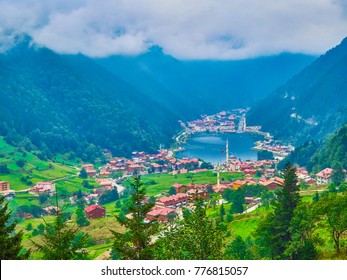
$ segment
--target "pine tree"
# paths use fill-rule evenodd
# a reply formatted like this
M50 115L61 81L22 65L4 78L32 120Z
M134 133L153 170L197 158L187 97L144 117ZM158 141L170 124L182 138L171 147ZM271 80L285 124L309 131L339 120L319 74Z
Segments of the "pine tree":
M259 225L256 232L257 241L262 255L267 255L272 259L282 259L291 258L284 254L291 241L291 233L290 228L292 219L294 215L294 211L300 201L299 190L297 183L296 169L291 166L288 162L284 171L284 184L282 189L277 194L277 199L274 205L274 212L268 215Z
M26 259L29 257L30 251L26 251L21 244L23 233L22 231L15 233L16 222L10 222L11 212L7 211L8 207L8 203L4 204L5 197L0 196L0 260L17 260Z
M315 202L318 202L320 197L319 198L319 194L317 190L314 196L313 194L312 200Z
M315 209L317 204L301 202L294 211L294 215L291 221L291 225L289 229L291 236L291 241L287 247L285 253L288 257L292 259L307 260L313 260L317 258L317 252L316 247L320 240L315 233L318 227L317 224L317 210Z
M76 222L78 226L82 227L90 225L90 223L87 219L85 215L85 213L83 209L79 207L76 210Z
M84 179L88 178L88 175L85 169L83 168L82 168L79 175L80 178Z
M133 189L130 200L130 204L127 208L132 218L128 218L124 216L118 216L117 219L120 224L126 228L126 232L123 234L113 231L115 238L112 250L113 258L132 260L146 260L153 259L153 245L151 242L151 238L157 233L158 225L156 222L152 222L146 223L144 220L147 214L155 204L143 202L147 191L140 180L139 176L135 176L131 185Z
M234 240L227 245L225 251L225 257L226 259L245 260L249 260L253 259L253 256L250 249L250 241L246 242L241 236L237 236Z
M206 206L201 199L195 201L193 209L185 209L183 212L184 221L175 221L167 226L157 241L155 255L156 259L171 260L212 260L221 259L223 255L224 242L226 233L226 227L222 227L223 223L217 223L219 222L206 216Z
M224 222L224 217L226 213L225 211L224 204L222 204L220 208L220 217L222 222Z
M241 213L244 211L244 207L243 205L245 201L244 194L243 194L241 189L239 189L233 192L232 200L231 198L232 204L230 209L230 213Z
M48 223L44 220L45 225L45 229L42 235L42 242L38 242L32 241L38 252L42 254L43 259L48 260L79 260L88 259L88 253L86 249L89 238L87 234L80 233L80 228L75 224L70 226L63 218L62 214L59 210L56 215L55 219L52 223Z

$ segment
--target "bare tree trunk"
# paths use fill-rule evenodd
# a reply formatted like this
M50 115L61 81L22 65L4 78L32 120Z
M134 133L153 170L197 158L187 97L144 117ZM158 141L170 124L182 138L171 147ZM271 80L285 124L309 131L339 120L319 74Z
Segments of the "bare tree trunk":
M340 255L340 242L339 244L340 238L340 232L336 231L333 231L333 238L335 245L335 247L337 255Z

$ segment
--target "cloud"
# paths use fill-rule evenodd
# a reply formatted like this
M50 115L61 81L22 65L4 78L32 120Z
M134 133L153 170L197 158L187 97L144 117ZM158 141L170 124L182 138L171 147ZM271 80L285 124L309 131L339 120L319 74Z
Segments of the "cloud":
M0 4L0 33L19 32L28 33L36 43L44 45L60 53L83 53L90 56L106 56L114 54L134 55L145 52L151 45L160 45L166 53L181 59L237 59L288 52L297 52L313 54L320 54L337 44L347 35L347 6L344 0L235 0L123 0L48 0L44 1L32 0L2 0ZM12 45L5 41L12 36L0 36L2 46Z

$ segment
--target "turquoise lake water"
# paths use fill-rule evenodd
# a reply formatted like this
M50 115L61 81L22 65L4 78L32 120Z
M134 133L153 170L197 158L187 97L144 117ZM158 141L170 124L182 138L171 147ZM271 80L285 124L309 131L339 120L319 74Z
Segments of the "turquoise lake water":
M192 136L183 146L185 150L177 153L176 155L178 158L189 157L200 158L204 160L213 164L217 164L218 162L223 163L226 157L225 153L226 145L226 140L228 137L229 147L229 154L237 157L244 161L247 160L257 160L257 151L251 149L255 146L254 142L260 139L260 137L246 133L211 134L203 133L199 133Z

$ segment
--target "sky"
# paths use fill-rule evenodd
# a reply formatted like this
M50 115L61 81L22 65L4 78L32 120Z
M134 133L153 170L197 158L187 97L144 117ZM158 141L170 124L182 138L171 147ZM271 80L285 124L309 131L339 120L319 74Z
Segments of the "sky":
M241 59L278 54L284 52L301 53L319 55L338 44L347 36L347 0L341 0L0 0L0 51L5 51L14 45L19 34L29 34L36 44L45 46L59 53L72 54L81 53L93 57L104 57L112 55L137 55L145 52L152 46L157 45L163 48L164 52L179 59L209 59L220 60Z

